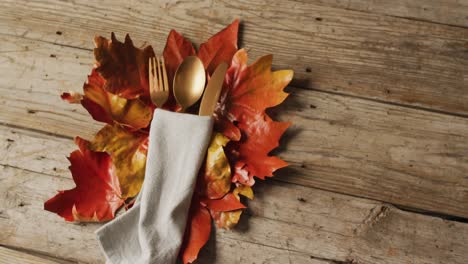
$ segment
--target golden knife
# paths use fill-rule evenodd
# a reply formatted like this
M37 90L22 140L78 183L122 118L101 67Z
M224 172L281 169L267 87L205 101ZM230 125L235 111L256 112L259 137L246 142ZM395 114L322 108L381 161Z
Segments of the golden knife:
M219 64L208 82L207 86L204 92L200 106L199 113L200 116L212 116L221 92L224 79L228 67L228 63L222 62L224 63Z

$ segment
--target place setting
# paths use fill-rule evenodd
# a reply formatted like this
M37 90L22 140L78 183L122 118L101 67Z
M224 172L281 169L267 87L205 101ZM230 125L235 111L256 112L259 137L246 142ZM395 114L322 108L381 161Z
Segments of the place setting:
M279 140L291 123L274 121L265 110L278 105L289 96L283 90L293 78L292 70L271 71L272 55L266 55L249 64L246 50L237 48L239 21L235 21L210 38L196 50L191 43L175 30L170 31L162 55L156 55L151 46L135 47L128 34L121 43L112 32L111 39L95 37L95 65L83 87L83 92L64 92L60 97L71 104L81 104L95 120L105 124L90 141L77 136L74 141L78 147L69 157L71 174L76 185L73 189L61 191L44 203L44 209L57 214L70 222L106 222L96 230L97 240L108 264L127 263L193 263L197 258L200 250L207 242L212 231L212 222L219 228L232 229L238 222L248 204L246 199L254 199L254 182L273 176L275 171L288 165L285 161L269 153L279 145Z

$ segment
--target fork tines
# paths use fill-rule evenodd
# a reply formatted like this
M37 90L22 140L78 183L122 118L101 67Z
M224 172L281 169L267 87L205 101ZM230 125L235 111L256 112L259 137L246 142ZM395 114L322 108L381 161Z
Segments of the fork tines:
M162 107L168 98L169 94L169 88L167 74L165 65L164 61L162 57L150 57L149 60L149 78L150 94L152 102L158 107Z

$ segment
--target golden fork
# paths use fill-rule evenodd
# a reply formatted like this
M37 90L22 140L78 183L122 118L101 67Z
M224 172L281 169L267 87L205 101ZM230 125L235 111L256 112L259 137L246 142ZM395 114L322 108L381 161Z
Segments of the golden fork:
M169 89L167 74L165 65L164 61L162 57L150 57L149 60L149 78L150 96L153 103L159 108L161 108L167 100L169 96Z

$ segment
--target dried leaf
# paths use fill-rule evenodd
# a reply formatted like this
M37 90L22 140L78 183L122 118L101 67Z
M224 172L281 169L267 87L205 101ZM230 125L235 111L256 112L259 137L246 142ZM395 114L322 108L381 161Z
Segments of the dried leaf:
M83 97L80 93L72 92L64 92L63 94L62 92L61 98L66 101L72 104L77 104L81 103L82 97Z
M198 56L203 63L208 74L211 75L219 64L223 62L230 64L233 56L238 49L237 45L238 37L239 20L235 20L235 21L224 29L213 36L204 43L200 45Z
M217 131L221 132L229 139L233 141L239 141L241 137L241 133L238 127L231 121L223 116L219 114L215 113L216 120L215 125L215 131ZM228 111L224 114L229 117L229 115ZM234 118L231 119L234 120Z
M169 84L170 87L173 87L173 81L175 73L179 65L181 64L185 57L197 54L191 42L187 40L180 34L176 30L171 30L167 39L166 45L163 52L163 56L167 72ZM176 102L172 89L170 91L170 95L166 103L164 108L171 111L180 111L181 108Z
M217 227L226 229L230 229L237 225L240 219L241 213L242 215L242 210L237 210L224 212L210 211L211 215L215 222Z
M233 181L252 186L254 184L253 176L263 179L271 175L276 170L287 165L287 163L276 157L268 155L271 150L278 146L278 142L281 136L290 124L271 120L265 112L266 108L275 106L284 101L288 94L282 91L292 79L293 72L289 70L271 71L272 55L265 56L256 61L251 65L247 67L247 54L242 48L234 55L231 66L227 72L223 90L216 112L217 129L232 140L238 142L231 144L237 155L234 170Z
M98 74L96 70L93 70L87 81L84 85L84 95L81 101L83 106L91 115L95 120L112 124L116 123L127 126L135 130L147 127L152 117L152 108L150 107L140 99L127 99L108 92L103 88L106 81Z
M204 181L205 185L205 195L210 199L218 199L224 196L230 190L231 182L231 171L229 163L224 151L223 147L229 142L229 139L220 133L214 133L209 147L207 153L206 161L205 166Z
M249 173L246 169L246 165L245 162L241 161L237 161L234 167L234 173L232 177L232 182L237 182L243 184L243 185L252 186L256 183L253 177Z
M201 200L202 204L206 205L206 207L213 211L232 211L234 210L246 208L233 193L227 193L223 198L219 199L206 199L206 198Z
M251 117L253 120L245 118L243 123L240 122L238 126L246 135L244 140L237 142L239 155L238 159L245 163L243 170L247 171L250 178L255 176L261 179L273 176L273 172L288 165L286 162L277 157L268 155L268 153L279 145L279 139L285 131L291 124L288 122L277 122L273 121L266 115L261 116Z
M168 80L172 83L175 73L179 65L181 64L185 57L197 54L191 42L187 40L180 34L176 30L171 30L167 39L166 45L163 52L163 56L165 61L166 68L168 76Z
M222 212L210 210L210 212L217 226L221 228L230 229L236 225L239 221L242 213L242 209L231 211L226 211ZM240 201L239 193L240 194L249 198L249 199L253 199L253 192L251 188L252 187L240 185L233 191L233 195Z
M119 180L123 198L129 198L137 195L141 188L144 178L146 159L148 144L148 134L144 132L132 132L124 128L117 125L107 125L99 131L90 145L90 149L97 151L104 151L110 153L114 165L116 169L116 174Z
M149 96L148 67L148 59L154 56L154 52L151 46L147 46L142 49L136 48L128 35L126 35L124 43L117 40L113 32L110 40L100 36L96 37L94 41L96 46L94 53L96 61L96 70L106 81L103 87L106 91L128 99L132 99L141 96Z
M200 249L205 245L209 238L211 230L211 219L210 214L207 209L200 205L198 197L193 198L189 214L188 221L186 229L184 236L184 240L183 244L181 248L181 253L182 259L184 264L189 263L193 263L197 259Z
M254 198L254 194L252 188L249 186L239 185L234 189L233 194L239 201L240 199L239 194L244 196L251 200Z
M254 116L264 113L265 109L280 104L288 95L283 90L292 79L294 73L290 70L271 71L272 59L271 55L264 56L256 61L251 65L247 67L247 54L243 48L234 55L231 66L227 71L224 88L217 109L218 118L225 118L232 122L244 122L244 117Z
M119 181L110 157L107 153L99 152L94 152L88 149L89 142L76 136L75 141L79 148L70 154L69 160L71 164L70 168L76 187L70 190L60 191L57 195L45 202L44 209L55 213L61 216L67 221L106 221L114 218L116 210L122 206L123 202L119 185Z

